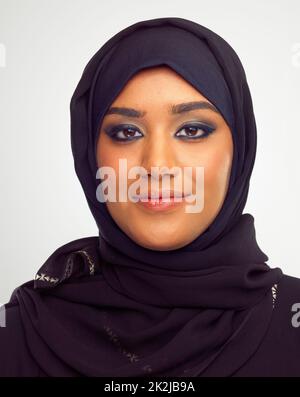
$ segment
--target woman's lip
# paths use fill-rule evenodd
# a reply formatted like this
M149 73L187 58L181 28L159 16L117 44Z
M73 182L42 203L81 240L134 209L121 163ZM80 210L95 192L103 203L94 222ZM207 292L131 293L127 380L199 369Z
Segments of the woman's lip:
M139 200L137 203L148 209L152 210L153 211L164 211L169 209L178 207L179 206L185 202L185 200L184 200L186 196L181 197L179 201L174 201L174 197L170 196L170 198L156 198L151 200L149 197L147 201L145 201Z

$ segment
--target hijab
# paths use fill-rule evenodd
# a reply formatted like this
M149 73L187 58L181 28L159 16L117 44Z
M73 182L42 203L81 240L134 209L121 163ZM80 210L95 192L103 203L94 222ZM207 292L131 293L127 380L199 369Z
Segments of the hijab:
M75 170L83 189L86 199L99 231L99 235L69 242L52 253L37 273L34 280L16 289L10 300L18 302L28 346L33 357L45 374L53 376L231 376L250 359L264 339L272 317L272 287L284 276L280 267L272 268L267 264L268 256L258 247L253 215L242 212L246 203L251 175L255 160L257 140L255 120L250 92L242 64L232 47L220 36L198 23L178 17L164 17L137 22L114 35L98 50L85 67L71 100L71 141ZM101 122L108 108L131 77L141 69L166 64L203 94L220 112L230 128L234 145L233 160L228 190L221 209L209 227L187 246L169 251L157 251L140 246L122 231L108 212L106 204L97 200L96 191L99 182L96 178L97 167L96 148Z

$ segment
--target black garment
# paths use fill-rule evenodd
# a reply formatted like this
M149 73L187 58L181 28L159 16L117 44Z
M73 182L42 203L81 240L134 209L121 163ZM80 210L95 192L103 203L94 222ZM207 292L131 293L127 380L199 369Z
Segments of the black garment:
M296 360L299 340L297 328L291 328L288 307L297 296L300 280L283 274L280 268L271 268L266 264L268 257L257 244L253 216L243 212L247 197L256 151L256 128L250 93L243 68L237 55L225 40L205 27L188 20L170 17L139 22L116 34L92 57L85 69L71 101L71 138L76 171L99 229L99 236L77 240L62 246L52 254L38 272L36 278L15 290L8 305L8 328L1 329L0 344L0 374L31 373L50 376L234 376L243 371L258 375L269 370L272 375L300 374ZM233 163L227 195L220 211L210 226L191 243L182 248L171 251L156 251L144 248L133 241L117 226L104 204L97 201L95 192L99 182L96 178L97 165L95 153L100 123L107 109L129 79L139 70L162 64L171 67L197 89L217 107L230 127L234 144ZM278 343L282 336L287 350L293 345L292 351L281 351L282 358L277 356ZM273 309L272 286L278 285L278 306ZM282 364L289 355L289 364L283 368ZM274 366L265 366L274 358Z
M300 301L300 279L289 275L284 274L274 289L272 304L273 308L271 321L267 330L261 341L249 359L229 375L233 377L272 376L270 377L300 376L299 354L300 348L300 327L294 327L291 320L294 313L291 309L293 304ZM42 377L49 376L48 371L37 360L36 351L32 354L30 345L34 336L32 332L25 332L22 311L23 302L16 297L7 305L6 318L6 328L0 328L0 376L27 376ZM82 259L81 267L77 262L77 276L73 278L74 288L76 290L78 283L84 285L89 289L89 285L98 284L98 280L103 278L102 273L97 265L93 276L90 264L85 253L79 254ZM20 287L23 291L27 291L34 295L38 293L42 296L42 291L47 292L51 298L56 296L54 283L44 278L39 280L40 288L39 292L34 292L34 281L29 281ZM71 242L68 246L76 244L77 248L82 247L82 251L91 254L94 246L96 250L98 238L89 238ZM225 368L220 367L217 372L208 371L202 376L223 376L228 367L234 365L234 362L225 362ZM50 342L59 354L59 338L55 341L50 341L49 346L46 338L43 342L46 348L50 349ZM53 318L49 317L49 326L55 326L52 322L55 318L55 305L60 303L56 299L53 303L54 309L52 313ZM69 329L70 343L74 336L75 330ZM75 305L78 311L84 311L86 306ZM250 340L245 336L244 345L250 344ZM61 286L70 283L70 279L66 279ZM86 310L93 305L87 303ZM70 311L73 304L70 299ZM113 338L113 332L107 334ZM66 290L65 296L69 295ZM73 328L78 324L74 323Z

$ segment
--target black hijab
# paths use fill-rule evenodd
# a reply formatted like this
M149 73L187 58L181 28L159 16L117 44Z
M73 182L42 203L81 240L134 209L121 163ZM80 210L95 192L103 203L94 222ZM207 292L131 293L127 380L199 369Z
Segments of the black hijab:
M88 63L71 100L71 138L76 172L82 185L88 203L99 229L99 236L76 240L57 249L39 270L34 281L16 289L10 299L19 301L26 339L32 355L47 376L231 376L254 354L268 330L273 310L271 287L284 276L280 268L271 268L265 263L269 258L257 245L253 215L242 213L246 203L256 151L256 127L251 98L243 67L237 55L227 42L215 33L199 24L182 18L170 17L138 22L117 33L101 47ZM127 236L116 224L109 213L105 203L100 203L96 197L97 179L96 144L101 121L108 108L129 79L140 69L167 64L198 90L217 107L230 127L234 144L233 162L228 191L223 206L215 219L205 232L185 247L171 251L155 251L141 247Z

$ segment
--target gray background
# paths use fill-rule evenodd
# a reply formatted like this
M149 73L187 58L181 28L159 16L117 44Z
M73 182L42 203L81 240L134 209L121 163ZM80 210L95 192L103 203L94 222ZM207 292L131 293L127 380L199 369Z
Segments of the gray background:
M69 113L70 98L79 80L84 67L93 54L114 34L131 24L144 19L173 16L191 19L212 29L230 43L238 54L245 68L252 95L258 130L258 150L246 211L254 215L258 242L269 258L268 264L272 267L280 266L285 273L300 277L299 241L300 195L299 171L300 157L299 97L300 81L300 0L276 1L225 1L180 0L148 1L44 0L0 0L0 138L1 223L0 302L6 303L15 287L32 278L50 254L58 247L74 239L98 234L95 222L89 210L74 170L70 144Z

